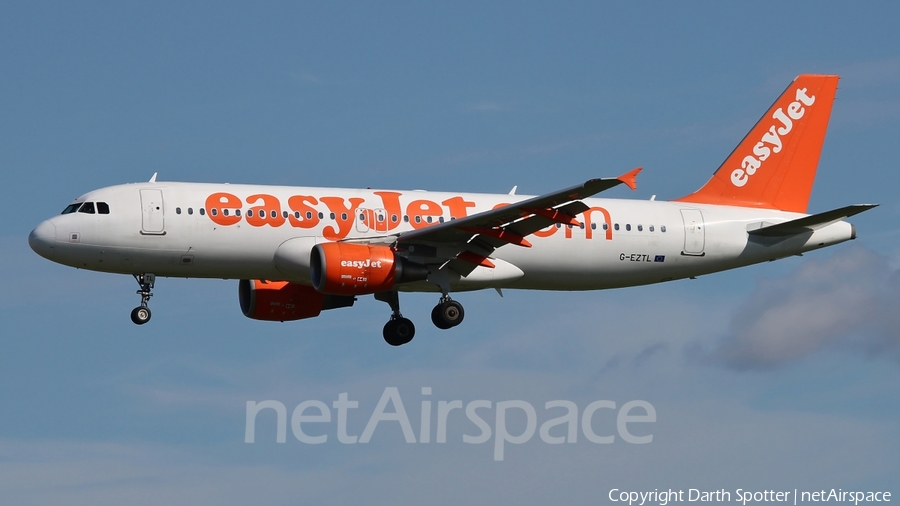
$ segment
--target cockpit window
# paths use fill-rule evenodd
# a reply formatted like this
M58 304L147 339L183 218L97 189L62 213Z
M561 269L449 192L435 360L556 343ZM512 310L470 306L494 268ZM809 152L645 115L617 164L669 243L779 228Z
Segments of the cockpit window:
M82 204L83 203L74 203L69 205L63 210L61 214L68 214L76 212L78 209Z
M78 213L94 214L95 212L94 203L92 202L86 202L79 208Z
M97 210L98 214L109 214L109 207L107 203L103 202L97 202L96 207L97 205Z

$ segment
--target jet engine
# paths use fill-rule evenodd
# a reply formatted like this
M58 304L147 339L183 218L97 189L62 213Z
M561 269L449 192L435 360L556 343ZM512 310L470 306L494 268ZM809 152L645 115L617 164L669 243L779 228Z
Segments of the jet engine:
M310 286L283 281L247 280L240 280L239 287L239 300L242 312L247 317L258 320L277 321L289 321L315 317L323 310L352 306L356 299L351 296L331 295L323 294Z
M310 255L310 270L312 283L316 290L326 294L343 295L362 295L392 290L395 284L400 283L426 280L429 271L425 265L412 262L398 255L389 247L337 242L314 245Z

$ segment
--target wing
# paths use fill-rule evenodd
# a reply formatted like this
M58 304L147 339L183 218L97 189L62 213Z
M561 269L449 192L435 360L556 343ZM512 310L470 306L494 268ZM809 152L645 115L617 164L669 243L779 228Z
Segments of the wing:
M525 237L556 223L579 226L575 217L589 208L581 200L624 183L632 189L636 189L636 176L643 168L637 168L616 178L591 179L582 184L462 218L399 234L393 244L397 250L429 259L431 263L440 263L442 268L446 266L463 276L467 275L479 265L491 268L495 266L488 258L496 248L509 244L525 247L532 247Z

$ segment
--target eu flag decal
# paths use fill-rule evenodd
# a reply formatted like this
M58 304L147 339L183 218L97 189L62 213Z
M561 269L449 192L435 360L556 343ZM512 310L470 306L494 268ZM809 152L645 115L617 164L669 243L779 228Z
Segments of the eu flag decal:
M665 260L665 255L656 255L654 259L654 262L664 262Z

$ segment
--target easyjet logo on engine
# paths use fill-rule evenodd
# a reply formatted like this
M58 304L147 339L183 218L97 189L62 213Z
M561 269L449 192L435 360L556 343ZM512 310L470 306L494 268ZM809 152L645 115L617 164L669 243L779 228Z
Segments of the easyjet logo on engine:
M373 268L378 269L382 268L382 261L378 260L373 262L370 258L363 261L361 260L342 260L340 264L342 268L343 267L352 267L360 269Z
M743 187L749 180L762 166L772 153L780 153L784 145L784 138L793 130L793 122L802 118L806 111L803 106L809 107L814 103L816 97L807 95L807 88L796 89L795 100L787 105L787 112L781 106L772 114L772 118L778 122L770 127L752 149L753 154L745 156L741 163L741 167L734 170L731 174L731 183L737 187Z

